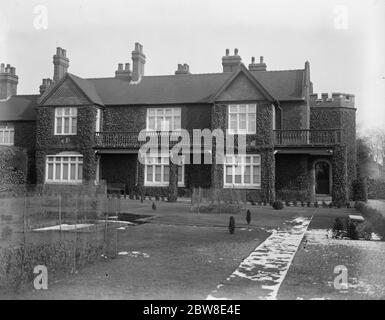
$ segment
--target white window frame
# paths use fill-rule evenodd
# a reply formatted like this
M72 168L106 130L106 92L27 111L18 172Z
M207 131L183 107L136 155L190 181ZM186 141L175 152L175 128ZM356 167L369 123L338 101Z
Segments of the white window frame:
M234 188L257 189L261 189L261 158L260 154L247 154L245 155L226 155L224 165L224 188ZM246 167L250 167L250 183L245 182L245 175ZM230 183L227 180L227 168L231 168L231 174L232 178ZM235 171L238 170L238 176L241 175L241 182L235 182ZM254 170L258 170L258 177L257 181L254 181ZM247 158L249 158L249 162L246 162Z
M0 124L0 145L11 146L15 145L14 144L14 126L11 124L6 123L4 126L4 124Z
M57 154L55 155L47 155L45 162L46 166L45 173L45 182L48 183L73 184L81 184L83 180L83 168L84 170L83 161L83 156L79 154ZM63 170L65 163L68 167L67 174L68 179L64 179L63 174ZM72 165L75 165L75 178L71 180L71 169ZM60 178L56 178L56 168L58 165L60 168ZM49 178L49 167L52 163L52 179ZM81 178L79 178L79 168L80 164L82 169L81 172ZM67 158L67 160L64 159Z
M181 129L181 108L167 107L162 107L158 108L147 108L146 123L146 130L159 131L170 131L177 130ZM152 128L150 125L150 118L154 118L154 125ZM171 117L171 122L166 122L167 117ZM179 116L179 122L176 122L176 120ZM160 121L157 120L160 119ZM159 127L160 124L160 129Z
M55 110L54 132L55 135L76 135L77 133L77 107L56 107ZM64 127L65 129L64 123L66 119L68 119L69 125L69 131L68 133L64 133ZM61 130L59 133L58 126L59 118L61 121ZM75 129L73 129L73 122L75 119L76 123ZM69 110L68 114L66 114L68 109Z
M228 132L231 134L256 134L256 125L257 107L257 103L252 103L248 104L228 104ZM245 115L246 129L240 129L241 119L241 115ZM235 117L236 125L235 129L232 124L233 122L233 117ZM254 128L251 127L250 123L252 120L254 123Z
M165 155L160 154L156 156L145 155L144 176L144 186L169 186L169 180L164 180L164 170L166 166L170 166L170 158L169 154ZM185 179L184 180L185 172L185 167L183 159L182 162L183 162L179 167L178 165L178 187L184 187ZM155 166L161 166L161 181L155 181L156 171ZM150 166L152 167L151 169L152 181L147 180L147 176ZM170 170L169 172L169 178L170 176ZM179 177L181 177L181 180L179 180Z
M96 127L95 131L97 132L101 132L101 109L97 108L96 113L97 111L96 116Z

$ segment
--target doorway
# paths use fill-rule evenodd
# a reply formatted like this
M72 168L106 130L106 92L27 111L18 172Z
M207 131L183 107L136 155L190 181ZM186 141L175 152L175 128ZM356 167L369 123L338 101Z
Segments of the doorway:
M315 163L315 190L316 194L330 195L331 191L331 170L330 163L324 160Z

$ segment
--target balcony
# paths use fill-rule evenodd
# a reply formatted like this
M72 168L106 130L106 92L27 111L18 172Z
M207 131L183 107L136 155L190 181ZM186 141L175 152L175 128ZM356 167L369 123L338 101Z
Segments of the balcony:
M323 130L274 130L274 145L284 147L297 146L327 146L339 144L341 143L341 137L342 129L327 129Z
M125 131L113 132L95 132L95 148L116 149L139 149L146 141L138 141L139 131ZM162 144L163 139L168 139L170 146L171 146L179 142L177 141L169 141L170 135L171 133L167 131L162 132L158 131L150 131L146 133L148 142L149 136L151 140L155 136L158 140L159 144Z

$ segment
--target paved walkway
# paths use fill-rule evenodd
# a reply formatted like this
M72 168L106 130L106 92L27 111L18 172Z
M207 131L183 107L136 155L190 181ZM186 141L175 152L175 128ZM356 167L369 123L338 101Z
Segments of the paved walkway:
M280 287L284 279L310 222L312 218L306 217L297 217L296 219L286 222L281 230L276 231L269 237L251 253L229 277L208 295L207 299L276 299Z

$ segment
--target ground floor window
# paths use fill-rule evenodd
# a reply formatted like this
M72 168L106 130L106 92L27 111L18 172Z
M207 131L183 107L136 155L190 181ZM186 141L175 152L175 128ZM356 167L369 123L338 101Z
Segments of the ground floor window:
M83 178L83 156L79 155L53 155L46 157L46 182L75 183L81 183Z
M14 145L14 128L12 124L0 124L0 145Z
M170 164L169 165L170 160L169 155L165 155L163 156L147 156L145 159L145 177L144 186L169 186ZM184 165L182 162L178 167L178 186L184 186Z
M255 188L259 188L261 185L261 159L260 155L255 154L251 155L234 155L226 156L225 160L224 169L224 187L236 187Z

